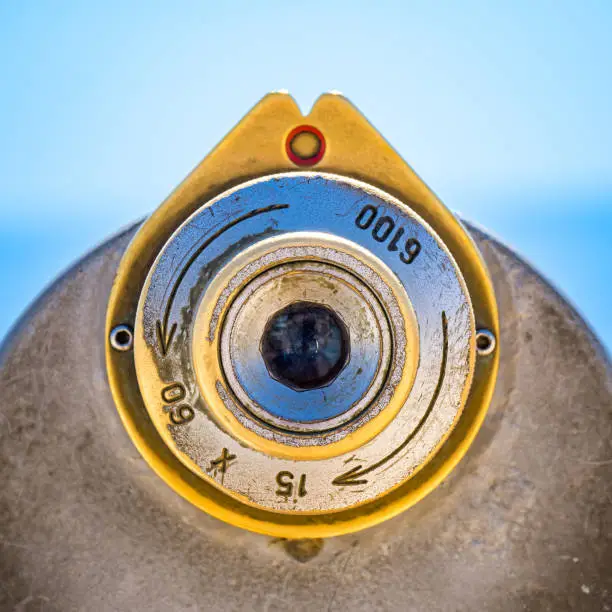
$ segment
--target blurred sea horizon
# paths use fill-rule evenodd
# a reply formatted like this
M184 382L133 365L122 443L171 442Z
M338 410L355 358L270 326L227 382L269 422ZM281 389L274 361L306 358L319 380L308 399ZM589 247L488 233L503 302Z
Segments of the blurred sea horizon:
M0 299L0 336L4 336L26 306L72 262L118 230L149 214L261 97L271 90L288 89L305 113L320 94L334 89L343 92L390 142L451 210L487 229L523 256L576 306L609 350L612 346L612 80L612 2L558 0L499 2L441 0L435 3L384 0L374 3L314 0L308 3L185 0L181 5L130 0L81 3L51 0L0 3Z
M511 248L539 272L562 294L587 322L610 354L612 347L612 322L610 318L612 254L612 192L578 190L550 195L536 192L537 199L532 202L533 193L506 195L497 192L463 201L462 194L445 198L445 204L463 219L483 229ZM8 289L0 305L0 340L4 337L19 317L43 291L82 257L111 237L145 217L147 212L130 218L126 212L118 214L114 207L89 201L83 211L35 217L28 215L0 216L0 261L7 264L0 269L0 283ZM157 205L151 203L150 213Z

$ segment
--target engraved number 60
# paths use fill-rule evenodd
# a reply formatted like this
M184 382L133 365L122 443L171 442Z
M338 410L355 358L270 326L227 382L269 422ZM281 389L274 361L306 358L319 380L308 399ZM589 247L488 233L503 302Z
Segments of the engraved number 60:
M164 406L164 411L168 413L171 422L176 425L182 425L192 420L195 416L193 408L186 404L179 404L186 396L185 387L180 383L176 382L164 387L161 393L162 399L168 405Z

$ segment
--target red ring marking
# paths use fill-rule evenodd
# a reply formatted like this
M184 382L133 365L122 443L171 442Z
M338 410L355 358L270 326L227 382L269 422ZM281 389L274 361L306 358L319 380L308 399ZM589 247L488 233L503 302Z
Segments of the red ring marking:
M289 134L286 140L286 152L291 161L295 164L301 166L312 166L319 162L322 158L326 149L326 142L321 131L314 127L309 125L302 125L293 129ZM291 147L291 144L296 136L304 132L313 134L319 141L319 148L315 155L307 158L303 158L294 153Z

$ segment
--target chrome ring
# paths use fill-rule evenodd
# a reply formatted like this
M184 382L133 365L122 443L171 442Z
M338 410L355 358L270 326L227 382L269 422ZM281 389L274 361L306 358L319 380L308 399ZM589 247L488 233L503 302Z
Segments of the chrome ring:
M243 406L262 422L291 434L325 432L335 429L351 421L370 406L380 390L387 376L393 343L387 316L376 297L358 277L335 266L316 261L297 261L272 268L260 275L245 287L232 304L224 321L221 339L221 356L225 374L230 386ZM348 328L350 339L350 357L346 366L336 379L324 388L301 391L294 390L276 381L268 373L259 348L265 325L270 317L280 309L301 299L323 304L338 314ZM301 436L297 438L301 446L314 443L312 436ZM310 412L325 411L327 418L321 414L305 418L300 416Z
M221 195L199 209L174 232L151 267L139 302L135 330L136 375L148 413L161 438L177 457L198 476L238 500L275 511L324 512L370 502L399 484L424 465L453 429L469 392L475 359L475 335L473 311L462 276L450 254L433 230L409 208L382 191L349 178L313 173L294 173L253 180ZM229 381L220 355L223 324L238 294L265 271L294 262L308 262L336 266L364 283L385 309L393 343L388 375L370 405L346 423L326 432L288 432L258 418L242 404ZM277 493L286 473L305 476L309 495L289 500ZM214 466L228 463L227 457L237 457L229 469L221 471ZM367 490L356 486L368 482Z

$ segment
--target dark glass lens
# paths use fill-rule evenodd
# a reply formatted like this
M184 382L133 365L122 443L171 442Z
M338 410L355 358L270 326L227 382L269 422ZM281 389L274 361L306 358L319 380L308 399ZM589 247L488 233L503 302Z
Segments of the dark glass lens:
M296 390L306 390L318 388L328 385L341 371L347 363L349 355L349 337L345 325L333 311L324 306L308 302L297 302L282 309L269 320L265 328L261 345L263 357L270 374L278 381Z

